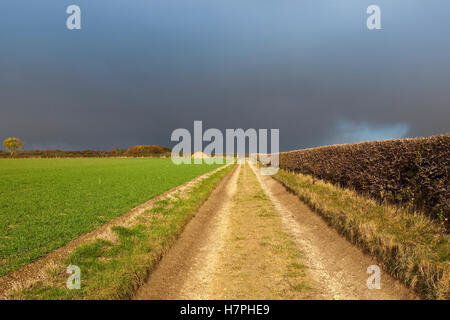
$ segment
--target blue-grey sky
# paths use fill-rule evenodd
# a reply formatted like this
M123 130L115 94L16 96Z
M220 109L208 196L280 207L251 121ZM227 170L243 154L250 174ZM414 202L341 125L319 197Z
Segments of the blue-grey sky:
M286 150L327 144L426 135L450 132L450 0L189 0L1 0L0 8L0 139L15 135L24 139L27 148L106 149L141 144L171 145L170 134L176 128L192 128L194 120L203 120L204 128L279 128L281 149ZM72 4L80 5L82 12L82 29L70 31L66 29L66 8ZM382 30L368 30L366 8L372 4L380 5Z

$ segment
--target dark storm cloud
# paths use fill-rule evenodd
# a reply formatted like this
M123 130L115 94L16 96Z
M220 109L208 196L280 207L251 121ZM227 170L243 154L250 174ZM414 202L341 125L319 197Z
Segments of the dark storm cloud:
M430 135L449 131L450 105L450 39L450 3L446 1L377 1L382 10L382 31L369 31L365 26L365 10L372 1L255 1L160 0L150 1L76 1L82 10L82 31L68 31L65 27L65 8L74 2L45 0L37 2L7 0L0 3L0 12L7 13L0 19L0 137L19 136L27 142L27 148L104 149L140 144L170 144L170 134L176 127L191 128L194 120L203 120L205 128L280 128L281 148L288 149L369 139Z

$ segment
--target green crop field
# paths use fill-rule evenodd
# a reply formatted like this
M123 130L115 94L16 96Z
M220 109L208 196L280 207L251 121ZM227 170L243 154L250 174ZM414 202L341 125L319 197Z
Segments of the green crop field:
M170 159L156 159L143 158L139 159L30 159L0 160L0 277L59 247L122 214L128 210L172 188L218 167L218 165L174 165Z

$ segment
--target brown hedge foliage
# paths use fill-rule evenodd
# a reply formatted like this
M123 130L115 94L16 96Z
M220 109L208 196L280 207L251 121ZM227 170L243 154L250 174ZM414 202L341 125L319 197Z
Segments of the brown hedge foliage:
M118 154L113 154L107 151L87 150L81 151L75 150L77 151L63 150L27 150L23 151L19 151L15 154L14 158L64 158L95 157L103 157L118 156ZM0 158L10 158L9 153L0 150Z
M316 177L347 188L351 188L363 194L368 195L380 201L397 204L411 209L420 211L440 221L449 225L450 207L450 186L449 182L450 160L450 134L421 138L414 138L368 142L353 144L328 146L280 153L280 168L312 175Z
M170 153L171 149L157 145L136 145L138 146L133 146L128 149L124 154L126 156L139 156L158 155L166 155Z
M151 157L158 156L170 156L171 149L162 146L154 145L147 146L134 146L126 150L118 148L109 151L93 150L74 151L60 150L33 150L17 151L14 157L17 158L78 158L83 157L83 158L106 157L142 157L146 156ZM0 158L10 158L11 156L9 152L0 150Z

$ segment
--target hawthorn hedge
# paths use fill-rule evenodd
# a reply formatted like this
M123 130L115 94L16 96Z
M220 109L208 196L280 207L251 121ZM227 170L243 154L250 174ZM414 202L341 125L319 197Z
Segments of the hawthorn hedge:
M171 151L171 149L169 148L157 145L138 145L130 147L128 150L125 151L124 155L127 156L139 156L158 155L170 155Z
M280 153L280 168L313 176L343 187L353 189L362 194L367 195L382 202L400 205L426 214L449 226L450 206L450 186L449 182L450 160L450 134L420 138L412 138L328 146Z
M18 151L14 154L14 158L82 158L105 157L158 157L165 156L169 157L171 154L171 149L162 146L154 145L140 145L138 146L133 146L126 150L118 148L107 151L97 150L70 151L66 150L30 150ZM0 158L11 158L10 153L2 150L0 150Z

